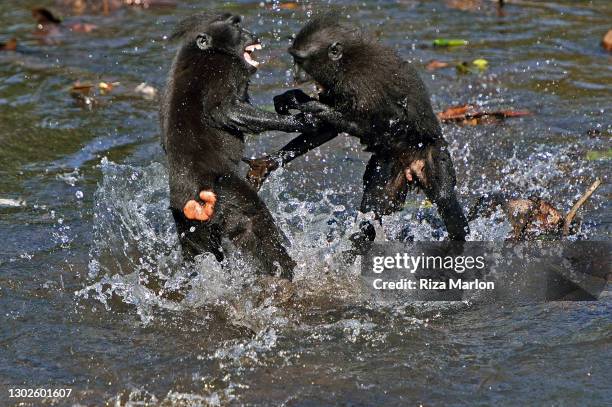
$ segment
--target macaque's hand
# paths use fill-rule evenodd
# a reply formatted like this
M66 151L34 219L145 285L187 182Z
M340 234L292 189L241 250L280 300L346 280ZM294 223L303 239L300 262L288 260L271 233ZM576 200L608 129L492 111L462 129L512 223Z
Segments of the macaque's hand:
M294 89L286 92L273 98L274 102L275 109L278 114L285 115L289 115L291 110L301 110L300 107L301 105L310 101L315 100L299 89Z
M341 123L346 121L342 115L331 107L318 101L314 100L300 105L300 111L304 114L309 114L314 115L320 124L323 123L332 125L337 126Z
M311 100L306 102L299 105L299 110L304 113L310 113L318 115L330 114L335 111L330 107L318 101L314 100Z
M279 167L279 163L271 157L266 156L254 159L249 159L243 158L243 161L247 163L251 167L247 174L247 180L253 185L256 190L260 190L261 186L270 173L275 170Z
M327 118L315 113L303 112L293 116L303 127L302 132L308 132L317 131L323 127L328 122Z
M199 193L199 197L202 202L199 202L195 200L190 200L184 205L183 212L186 218L190 220L196 220L204 222L209 221L214 214L214 210L217 199L215 192L204 190Z

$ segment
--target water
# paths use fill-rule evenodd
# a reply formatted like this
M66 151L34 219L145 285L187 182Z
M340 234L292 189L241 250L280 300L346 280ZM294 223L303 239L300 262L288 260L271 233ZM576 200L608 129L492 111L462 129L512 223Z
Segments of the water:
M180 17L221 2L181 1L177 9L123 9L107 17L98 14L74 16L64 9L66 22L86 22L99 26L93 33L65 33L56 47L38 44L29 10L36 1L7 1L0 3L1 41L17 36L20 53L0 52L0 203L0 234L4 237L0 261L0 405L9 404L8 387L73 388L69 400L27 400L30 405L50 404L275 405L347 404L352 405L604 405L612 399L608 375L612 329L610 295L591 303L561 302L544 304L414 303L407 301L383 305L371 299L358 277L359 267L342 259L361 194L360 178L368 157L353 138L340 137L274 175L261 191L264 199L292 243L291 254L299 264L294 286L252 276L248 265L235 258L224 270L207 256L193 267L181 266L168 204L165 167L159 141L156 101L133 91L142 81L160 90L174 49L163 38ZM524 2L508 5L501 17L491 2L481 1L481 11L459 10L449 5L479 2L346 2L347 13L405 56L423 65L431 59L458 61L486 58L491 67L482 74L459 75L453 68L423 73L436 111L473 101L488 109L529 109L534 116L475 127L443 126L457 167L460 198L466 208L481 194L499 191L523 196L540 195L565 212L597 176L608 181L612 71L611 57L598 45L612 16L608 1L585 2ZM257 56L264 61L250 91L256 104L270 106L272 97L290 86L288 43L314 5L281 8L278 3L240 2L224 6L243 15L267 46ZM440 239L441 234L422 205L423 195L411 195L405 211L387 220L384 233L392 239L408 223L416 240ZM609 187L606 182L583 208L582 238L608 240L610 232ZM90 109L75 103L68 90L76 80L94 83L119 81L119 86ZM501 240L510 227L499 215L471 223L473 240ZM280 148L291 136L275 133L247 139L248 156ZM469 39L471 46L452 49L421 48L437 37ZM589 151L604 152L604 158L586 160Z

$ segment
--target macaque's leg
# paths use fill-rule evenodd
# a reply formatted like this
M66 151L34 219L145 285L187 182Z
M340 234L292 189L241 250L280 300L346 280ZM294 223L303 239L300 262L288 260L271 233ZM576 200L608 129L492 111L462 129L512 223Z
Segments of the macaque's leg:
M454 167L450 156L445 146L434 145L427 148L425 152L425 157L413 161L410 165L410 171L406 171L406 178L410 181L410 177L418 179L418 183L423 189L428 199L437 204L439 212L445 224L451 240L465 241L465 237L469 232L469 227L461 206L457 198L455 190L456 181Z
M408 189L408 183L400 163L391 156L373 154L366 168L363 178L364 191L360 209L362 213L374 212L376 218L393 213L402 209L405 201Z
M373 212L376 219L380 221L381 217L392 213L401 210L404 204L408 189L408 184L400 163L389 156L373 154L369 161L364 174L363 179L364 190L360 210L363 213ZM352 235L350 239L359 251L363 251L364 243L374 240L376 235L375 228L369 221L362 221L359 226L360 230Z
M212 253L219 262L225 258L221 246L221 230L218 224L187 219L182 210L172 209L172 211L175 222L184 260L189 261L193 261L196 256L203 253Z
M271 214L254 189L244 180L232 175L219 180L215 186L215 190L218 194L223 215L222 224L224 235L228 237L238 249L253 259L264 272L274 276L278 271L281 277L291 280L293 276L293 270L296 264L287 253L284 243L288 241L282 231L277 227Z

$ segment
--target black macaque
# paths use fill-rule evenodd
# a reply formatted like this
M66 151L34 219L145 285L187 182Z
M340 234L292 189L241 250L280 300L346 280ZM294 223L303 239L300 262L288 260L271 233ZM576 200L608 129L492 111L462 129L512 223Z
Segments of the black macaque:
M455 171L438 121L432 109L428 93L415 68L403 59L392 49L376 42L367 33L341 22L336 14L329 13L312 19L297 35L289 51L294 60L296 81L314 80L319 90L318 101L299 90L292 90L274 98L277 113L288 114L293 109L316 114L323 124L317 131L303 133L273 155L247 161L251 167L247 178L258 188L270 172L344 132L359 138L361 142L372 155L363 176L364 192L360 209L364 213L372 211L377 218L402 209L410 185L424 190L427 197L437 205L451 239L463 241L469 231L467 222L455 193ZM366 222L361 225L361 233L353 237L367 241L375 238L374 226Z
M272 216L253 188L239 173L239 164L244 152L244 134L275 130L289 132L303 132L315 127L316 121L310 114L284 116L258 109L250 104L248 93L249 78L256 70L258 64L250 55L261 46L257 37L242 27L240 17L227 13L223 14L198 14L181 22L172 36L182 42L177 52L169 74L161 105L162 143L168 159L171 210L175 220L184 258L190 261L196 255L206 252L213 253L218 261L222 261L227 251L226 239L254 262L255 267L271 275L279 271L282 277L291 279L295 264L282 245L286 238L275 224Z

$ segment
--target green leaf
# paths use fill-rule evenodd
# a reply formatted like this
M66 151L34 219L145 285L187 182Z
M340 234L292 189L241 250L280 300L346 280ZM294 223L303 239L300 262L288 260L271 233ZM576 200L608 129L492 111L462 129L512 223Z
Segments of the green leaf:
M591 150L586 152L586 159L589 161L604 160L608 160L612 158L612 149L608 149L608 150L601 151Z
M466 40L460 39L450 39L438 38L433 41L433 45L436 46L440 47L444 47L461 46L467 45L470 43Z

